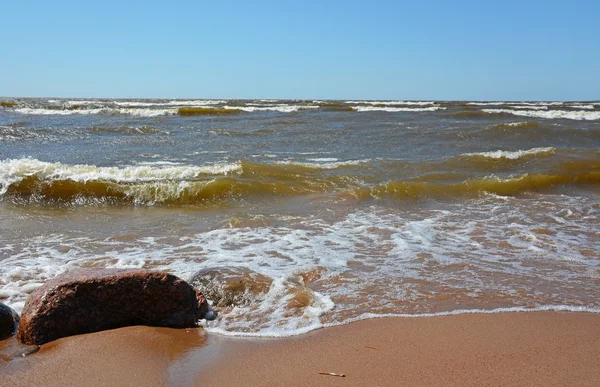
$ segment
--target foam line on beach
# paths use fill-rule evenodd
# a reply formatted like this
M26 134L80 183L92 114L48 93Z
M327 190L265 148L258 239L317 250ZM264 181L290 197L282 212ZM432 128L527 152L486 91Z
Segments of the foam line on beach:
M379 318L428 318L469 314L484 314L517 313L549 311L600 313L600 308L593 308L580 306L562 305L543 305L534 307L517 307L486 309L459 309L445 312L414 314L397 314L391 313L383 314L365 313L359 316L340 322L322 324L318 323L303 327L293 332L280 332L276 331L260 332L244 332L228 331L215 327L206 326L204 327L208 332L224 336L243 337L252 337L275 338L288 337L302 335L319 329L346 325L354 322Z

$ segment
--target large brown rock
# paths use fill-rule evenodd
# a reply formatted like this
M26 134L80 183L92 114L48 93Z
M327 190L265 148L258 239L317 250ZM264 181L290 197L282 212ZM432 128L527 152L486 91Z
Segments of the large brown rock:
M13 335L17 324L19 320L19 316L13 309L2 303L0 303L0 340L4 339Z
M198 320L204 317L208 310L208 305L203 295L181 279L167 273L138 270L96 269L77 269L55 278L36 290L29 296L23 309L17 335L19 342L30 345L35 344L40 345L62 337L128 326L141 325L181 328L196 326Z

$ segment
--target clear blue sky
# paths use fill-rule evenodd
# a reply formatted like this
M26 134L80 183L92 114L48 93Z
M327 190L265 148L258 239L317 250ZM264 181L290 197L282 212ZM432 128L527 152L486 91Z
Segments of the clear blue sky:
M600 1L377 1L178 1L31 1L4 1L0 8L3 34L0 50L0 95L9 96L214 98L426 99L600 100Z

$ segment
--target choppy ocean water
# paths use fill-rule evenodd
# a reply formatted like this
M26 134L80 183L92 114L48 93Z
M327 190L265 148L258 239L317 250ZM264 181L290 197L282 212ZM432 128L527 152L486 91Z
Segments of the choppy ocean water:
M422 315L484 311L552 309L600 311L600 102L295 101L273 100L92 100L2 98L0 108L0 300L20 310L28 294L53 276L75 267L141 267L170 271L186 279L200 269L222 271L226 289L242 292L232 305L220 306L220 317L207 328L224 334L284 336L364 318L393 315Z

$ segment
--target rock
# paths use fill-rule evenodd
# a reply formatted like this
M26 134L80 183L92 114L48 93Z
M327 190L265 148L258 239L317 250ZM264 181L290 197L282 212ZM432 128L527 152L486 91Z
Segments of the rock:
M203 293L212 303L213 307L218 309L244 305L248 305L252 300L268 291L273 281L268 277L244 268L237 268L215 267L201 270L192 276L188 282L194 287Z
M17 323L19 322L19 317L17 313L13 309L2 303L0 303L0 340L4 339L13 335L15 331Z
M138 270L102 269L93 268L72 270L48 282L36 290L28 297L22 313L17 335L19 342L30 345L40 345L67 336L136 325L156 326L177 328L194 327L197 323L208 311L208 305L203 295L184 281L168 273Z

